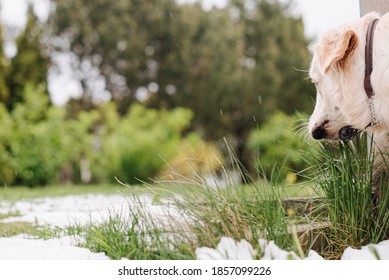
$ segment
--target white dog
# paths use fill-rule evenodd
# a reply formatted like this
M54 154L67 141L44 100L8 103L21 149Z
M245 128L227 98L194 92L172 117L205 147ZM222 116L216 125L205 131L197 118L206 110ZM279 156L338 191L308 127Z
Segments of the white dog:
M351 23L343 25L326 33L316 45L312 46L313 56L309 74L312 81L316 85L317 93L316 105L309 122L309 131L313 138L317 139L342 140L350 140L356 132L364 130L385 133L379 138L386 138L385 132L389 132L389 13L382 17L375 13L371 13ZM367 30L369 25L374 19L379 19L375 28L372 51L372 62L371 85L375 94L369 98L364 88L365 70L365 50Z
M342 140L346 141L352 139L357 131L365 131L374 132L375 151L380 151L374 163L375 176L373 190L374 196L377 197L380 185L380 173L387 173L387 168L389 145L389 13L381 17L376 13L371 13L351 23L341 26L326 33L317 44L312 47L313 55L309 74L312 81L316 86L317 94L315 109L309 121L309 131L314 139Z

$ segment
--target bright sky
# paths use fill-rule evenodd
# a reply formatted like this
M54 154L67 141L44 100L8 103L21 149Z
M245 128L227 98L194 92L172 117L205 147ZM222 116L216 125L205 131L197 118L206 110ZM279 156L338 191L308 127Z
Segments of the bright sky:
M295 4L294 13L297 15L302 15L305 27L305 34L311 39L316 39L328 29L355 19L359 18L359 0L294 0ZM25 23L26 19L25 15L27 10L27 1L33 2L36 14L42 19L46 19L50 0L0 0L1 7L0 12L0 21L10 25L22 27ZM49 76L49 89L51 93L56 92L60 92L60 94L52 95L54 104L64 104L70 95L74 96L77 91L79 95L81 89L77 83L72 82L70 77L71 69L66 69L66 64L63 73L55 78L56 82L51 82ZM202 0L204 9L209 9L213 6L219 7L223 7L227 0ZM5 50L9 55L16 50L10 45L6 45ZM188 2L194 2L197 0L176 0L181 3Z
M5 21L8 24L19 26L23 26L27 20L25 16L27 9L27 2L34 2L34 10L37 15L42 19L47 18L47 13L50 1L51 0L0 0L1 6L0 17L1 15L1 21Z
M307 36L316 38L322 34L327 30L331 28L356 19L360 17L359 0L294 0L297 6L296 9L301 14L302 14L305 27L305 32Z

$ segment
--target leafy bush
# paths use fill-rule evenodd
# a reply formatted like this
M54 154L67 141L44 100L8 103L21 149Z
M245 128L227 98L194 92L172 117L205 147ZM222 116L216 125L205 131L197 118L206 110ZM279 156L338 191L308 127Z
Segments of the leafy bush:
M182 178L189 179L194 178L199 176L202 177L212 174L216 174L221 169L224 162L223 156L214 144L203 140L196 133L192 133L181 141L177 149L176 155L169 161L168 165L159 176L160 179L168 177L173 180L179 180Z
M139 180L146 180L160 173L179 154L181 149L187 149L196 148L194 152L210 148L197 135L193 134L186 139L183 135L185 130L189 127L193 112L187 109L177 108L171 111L165 110L148 109L138 104L131 107L125 116L120 117L113 103L103 104L88 112L83 111L69 119L64 108L51 106L49 102L49 96L38 88L30 88L26 90L24 102L16 104L14 109L10 112L0 104L0 118L3 128L0 132L0 184L23 184L31 186L60 182L67 182L98 183L108 181L114 182L114 176L126 183L139 183Z
M4 105L0 102L0 121L1 125L0 134L0 182L3 184L10 184L14 182L15 178L15 172L12 165L13 165L12 158L9 148L12 133L12 129L13 123L12 119Z
M154 176L164 168L167 162L171 160L177 153L179 145L182 140L182 131L189 126L192 115L190 110L179 108L170 111L164 110L147 109L140 105L133 105L125 116L109 134L105 135L102 145L102 152L110 162L107 166L108 174L111 178L116 177L121 181L130 183L139 182L139 180L146 180Z
M2 122L7 127L0 137L2 158L1 173L2 176L1 181L8 184L17 183L31 185L43 185L54 181L59 170L68 159L70 154L69 151L71 144L68 128L64 120L65 113L63 109L49 106L49 98L47 94L42 93L39 89L27 88L25 96L25 101L16 105L14 110L10 113L2 107L0 114Z
M255 130L250 133L247 145L248 149L253 153L256 162L255 164L261 173L263 172L269 178L276 168L277 168L280 179L288 179L292 181L296 178L295 173L299 172L308 167L307 163L302 156L302 151L313 150L314 143L308 143L306 138L304 136L300 137L297 135L296 128L299 124L301 118L297 115L293 116L289 116L282 112L277 112L265 123L260 128Z

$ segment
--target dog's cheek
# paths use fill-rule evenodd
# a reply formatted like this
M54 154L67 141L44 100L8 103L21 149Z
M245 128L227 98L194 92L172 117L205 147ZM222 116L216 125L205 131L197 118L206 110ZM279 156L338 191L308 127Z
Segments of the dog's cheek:
M348 104L344 106L344 113L346 117L346 122L350 125L356 128L361 130L364 129L371 120L371 115L370 110L366 102L358 102L355 98L353 103L348 103Z

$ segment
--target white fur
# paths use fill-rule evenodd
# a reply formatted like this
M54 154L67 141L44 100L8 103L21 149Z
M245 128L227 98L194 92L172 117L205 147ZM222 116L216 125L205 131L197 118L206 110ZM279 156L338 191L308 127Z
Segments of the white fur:
M365 54L365 41L368 24L375 18L379 18L379 14L371 13L355 21L331 30L324 35L317 44L312 47L313 55L309 74L317 89L317 96L315 108L309 122L309 129L311 133L320 126L324 127L326 131L325 139L337 140L339 130L343 127L348 125L359 130L364 130L372 120L372 116L368 103L368 99L364 88ZM388 109L389 105L389 13L379 19L374 35L373 56L373 71L371 77L371 81L375 94L373 100L377 118L384 123L376 128L367 128L371 131L388 131L389 119ZM338 64L339 56L335 59L332 53L336 48L341 48L342 39L347 34L352 34L356 40L356 45L347 57L344 64Z

